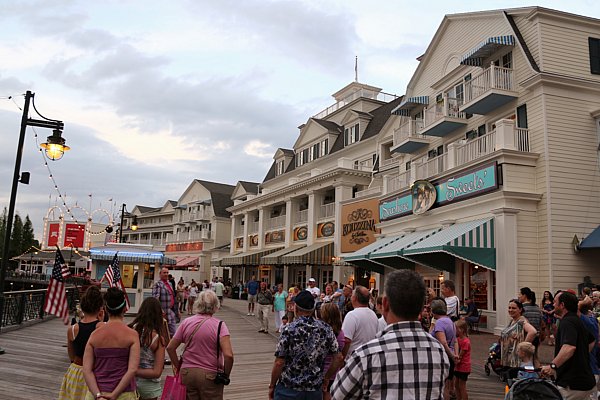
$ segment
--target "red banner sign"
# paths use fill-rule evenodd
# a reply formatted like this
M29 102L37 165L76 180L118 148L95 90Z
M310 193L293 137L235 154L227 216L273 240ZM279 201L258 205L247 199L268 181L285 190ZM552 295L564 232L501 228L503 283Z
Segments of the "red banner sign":
M203 247L203 243L201 242L194 242L190 243L182 243L170 244L166 245L165 253L166 252L170 252L191 251L202 251Z
M69 246L72 247L83 248L84 246L85 228L85 224L65 224L65 234L64 245L65 247Z
M54 247L58 245L58 241L60 229L60 224L58 223L52 223L48 225L48 234L47 247Z

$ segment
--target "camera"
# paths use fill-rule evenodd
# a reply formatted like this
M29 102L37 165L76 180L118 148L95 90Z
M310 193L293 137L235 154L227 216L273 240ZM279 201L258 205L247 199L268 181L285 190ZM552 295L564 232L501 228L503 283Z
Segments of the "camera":
M218 372L214 380L215 385L216 384L223 385L229 385L230 383L230 378L223 372Z

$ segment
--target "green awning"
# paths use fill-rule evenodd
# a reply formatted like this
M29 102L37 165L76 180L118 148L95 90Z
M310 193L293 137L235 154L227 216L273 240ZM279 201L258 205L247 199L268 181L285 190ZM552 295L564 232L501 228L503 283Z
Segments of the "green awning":
M326 265L332 265L334 254L334 246L333 242L319 242L288 254L281 257L281 263L290 265L291 264Z
M262 257L261 260L261 264L270 265L279 265L283 264L281 261L281 257L288 254L305 247L305 243L300 245L298 245L287 247Z
M342 257L343 260L349 262L368 259L370 255L373 251L377 250L385 246L402 238L405 235L400 235L398 236L393 236L381 238L370 244L365 246L358 250L354 252Z
M452 269L453 265L448 265L449 256L456 257L488 269L496 270L496 255L493 218L486 218L452 225L446 228L428 238L406 248L402 252L403 256L419 261L426 261L426 264L444 270ZM441 256L436 259L436 255Z
M221 264L223 266L242 266L251 265L256 266L260 265L261 257L279 250L282 248L280 246L275 248L257 250L241 253L231 256L227 257L223 257Z

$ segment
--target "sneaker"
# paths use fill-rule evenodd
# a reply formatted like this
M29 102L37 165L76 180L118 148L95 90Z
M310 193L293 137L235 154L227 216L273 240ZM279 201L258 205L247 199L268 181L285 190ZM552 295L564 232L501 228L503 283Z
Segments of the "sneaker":
M171 365L171 360L167 359L164 361L165 366L166 365Z
M255 313L251 313L251 316L255 316Z
M266 330L264 330L263 333L267 334L270 333Z
M247 313L247 316L251 316L252 314L251 313Z
M259 333L264 332L266 331L263 329L259 329L258 331Z

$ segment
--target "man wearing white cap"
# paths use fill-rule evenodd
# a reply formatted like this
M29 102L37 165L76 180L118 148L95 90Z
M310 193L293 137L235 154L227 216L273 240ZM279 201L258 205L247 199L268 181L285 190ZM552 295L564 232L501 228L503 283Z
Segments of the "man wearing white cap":
M316 298L320 297L321 292L319 288L316 285L316 281L314 278L310 278L308 281L308 285L310 285L305 289L308 291L312 294L314 298Z

